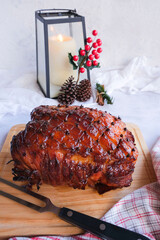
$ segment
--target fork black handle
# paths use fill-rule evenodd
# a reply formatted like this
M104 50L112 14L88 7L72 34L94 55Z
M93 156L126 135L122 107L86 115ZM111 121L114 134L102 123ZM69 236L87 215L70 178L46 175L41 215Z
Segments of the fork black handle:
M59 213L59 217L64 220L77 226L84 230L94 234L95 235L103 239L112 240L148 240L150 239L140 234L134 232L115 225L108 223L103 221L84 214L72 210L67 208L61 208L60 212Z

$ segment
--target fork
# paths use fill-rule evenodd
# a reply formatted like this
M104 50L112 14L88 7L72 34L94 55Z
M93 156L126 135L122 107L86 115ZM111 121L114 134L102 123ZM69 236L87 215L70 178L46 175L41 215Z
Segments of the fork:
M52 212L65 221L77 226L82 229L91 233L101 238L101 239L114 240L149 240L148 238L140 234L123 228L104 221L95 218L81 213L65 207L61 208L54 205L50 200L50 199L44 196L32 191L30 191L9 181L2 178L0 178L0 182L1 182L10 186L14 188L30 195L38 199L39 199L45 203L45 207L41 207L32 203L17 197L1 190L0 191L0 195L1 195L17 202L23 205L33 209L41 213L46 212Z

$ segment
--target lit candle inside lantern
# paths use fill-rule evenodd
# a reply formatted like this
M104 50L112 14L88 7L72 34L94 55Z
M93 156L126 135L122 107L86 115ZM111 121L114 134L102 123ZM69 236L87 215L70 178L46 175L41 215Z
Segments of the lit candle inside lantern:
M76 77L77 72L73 70L73 66L69 63L68 54L69 53L75 54L76 52L76 45L75 41L72 37L59 34L60 35L49 37L49 58L50 78L50 97L56 97L58 94L60 88L65 81L72 75Z

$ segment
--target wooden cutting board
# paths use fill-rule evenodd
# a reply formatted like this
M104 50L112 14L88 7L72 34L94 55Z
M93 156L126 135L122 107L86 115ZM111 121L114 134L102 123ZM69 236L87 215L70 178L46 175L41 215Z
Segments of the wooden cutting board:
M40 188L39 193L49 197L54 204L60 207L64 206L100 219L118 200L135 190L151 182L157 181L152 165L150 154L139 128L133 124L127 124L128 129L131 130L135 138L136 144L139 151L139 155L133 176L133 181L130 187L110 191L100 196L95 190L88 188L84 191L62 186L55 187L44 185ZM0 235L1 239L5 239L5 237L18 236L50 235L55 235L59 234L64 235L69 235L83 233L80 229L69 224L61 220L52 213L39 213L33 210L19 204L0 195ZM25 125L20 124L12 127L7 137L1 152L0 155L0 176L11 181L12 181L12 176L11 171L13 164L11 163L7 165L7 162L11 159L10 150L10 143L12 136L18 133L19 131L24 129ZM37 204L41 204L41 202L31 197L4 184L0 183L0 189ZM22 183L16 183L20 185Z

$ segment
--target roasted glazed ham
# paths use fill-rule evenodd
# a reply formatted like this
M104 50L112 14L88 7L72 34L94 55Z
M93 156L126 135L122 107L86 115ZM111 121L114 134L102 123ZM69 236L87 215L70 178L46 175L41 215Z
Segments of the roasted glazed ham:
M74 188L84 189L87 185L96 189L100 194L111 189L126 187L130 185L132 180L132 175L138 155L134 142L134 138L131 132L127 129L125 124L119 117L115 117L110 114L90 108L85 108L82 106L72 106L68 107L60 106L39 106L32 111L31 116L31 121L27 123L25 130L20 132L12 138L11 147L11 153L14 163L13 173L15 180L27 181L30 187L36 183L38 188L43 182L54 186L66 184Z

